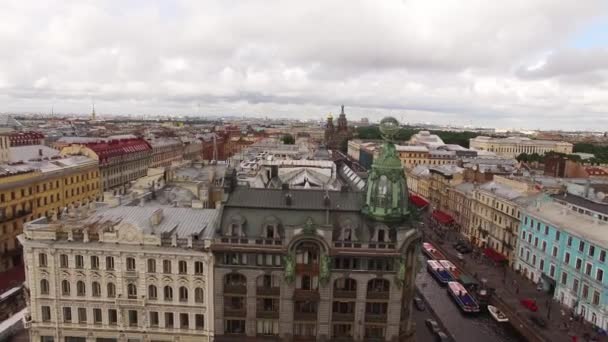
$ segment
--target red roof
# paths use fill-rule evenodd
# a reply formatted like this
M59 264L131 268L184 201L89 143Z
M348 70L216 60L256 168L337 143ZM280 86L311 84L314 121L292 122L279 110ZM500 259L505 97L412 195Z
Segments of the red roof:
M417 195L410 194L409 197L409 201L417 207L420 208L422 208L428 205L429 203L428 201L421 197Z
M14 287L20 286L25 280L25 275L24 268L23 264L16 266L9 270L4 272L0 273L0 294Z
M433 217L442 224L449 224L453 222L454 220L450 215L440 210L434 210L432 214Z
M137 138L135 139L129 139L113 140L106 142L100 142L86 143L82 144L89 148L98 155L100 161L130 153L135 153L152 149L148 142L143 139Z
M491 248L487 248L484 250L484 254L491 259L496 262L503 262L507 260L507 258L506 257L495 250Z

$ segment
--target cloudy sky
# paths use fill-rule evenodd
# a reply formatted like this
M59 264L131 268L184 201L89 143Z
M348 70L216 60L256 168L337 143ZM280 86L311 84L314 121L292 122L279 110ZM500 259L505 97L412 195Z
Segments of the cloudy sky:
M370 117L373 121L388 113L408 122L426 122L503 127L583 129L608 130L608 0L521 0L499 1L476 0L288 1L284 0L158 1L145 0L113 1L45 1L5 0L0 3L0 112L49 112L52 105L56 112L88 113L93 99L100 114L154 114L249 115L275 117L321 118L344 103L350 118Z

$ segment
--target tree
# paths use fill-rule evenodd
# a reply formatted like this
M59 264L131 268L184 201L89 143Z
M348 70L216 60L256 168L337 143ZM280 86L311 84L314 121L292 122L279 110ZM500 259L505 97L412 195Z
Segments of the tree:
M286 134L281 137L281 140L284 144L291 145L295 144L295 138L290 134Z

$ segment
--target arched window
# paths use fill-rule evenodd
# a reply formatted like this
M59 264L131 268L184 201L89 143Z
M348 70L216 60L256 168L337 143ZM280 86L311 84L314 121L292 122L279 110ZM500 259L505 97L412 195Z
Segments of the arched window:
M137 298L137 289L135 284L128 284L127 287L128 298L134 299Z
M86 294L86 287L84 282L82 281L78 281L77 284L77 296L85 296Z
M107 296L108 298L112 298L116 297L116 288L114 284L110 282L110 283L107 284Z
M154 285L149 285L148 290L148 298L154 300L158 299L157 298L157 287Z
M99 282L94 281L93 283L92 281L92 296L95 297L100 297L101 295L101 286Z
M202 275L203 273L203 262L198 261L196 262L195 263L195 274L198 275Z
M195 302L198 303L203 303L204 301L204 293L202 288L198 287L196 288L195 289Z
M188 290L187 288L182 286L182 287L179 288L179 300L182 302L187 302L188 300Z
M156 260L154 259L148 259L147 264L147 269L148 273L155 273L156 271Z
M40 293L43 295L48 295L49 293L49 284L48 280L44 279L43 278L40 282Z
M172 301L173 299L173 291L172 287L168 286L165 286L164 289L164 299L167 301Z
M69 296L71 291L70 286L70 284L68 280L63 280L61 284L62 284L61 289L62 287L62 295Z

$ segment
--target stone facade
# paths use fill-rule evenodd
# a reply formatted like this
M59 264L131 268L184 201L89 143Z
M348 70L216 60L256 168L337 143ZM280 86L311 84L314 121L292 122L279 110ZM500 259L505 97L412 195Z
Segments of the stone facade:
M170 166L174 162L181 162L184 158L184 145L179 139L161 138L150 140L150 144L152 149L152 156L151 163L150 167L154 168L161 167L166 167Z
M208 309L213 299L213 259L208 252L203 236L206 225L214 225L213 221L205 220L206 212L193 216L198 222L199 230L192 230L192 235L178 236L172 228L174 220L184 216L178 208L161 209L134 207L127 210L123 207L104 210L92 206L71 212L59 220L40 219L28 223L20 241L25 250L26 276L30 313L27 323L32 341L176 341L178 335L180 341L212 341L213 310ZM149 225L137 219L150 213ZM186 225L185 221L177 226Z

